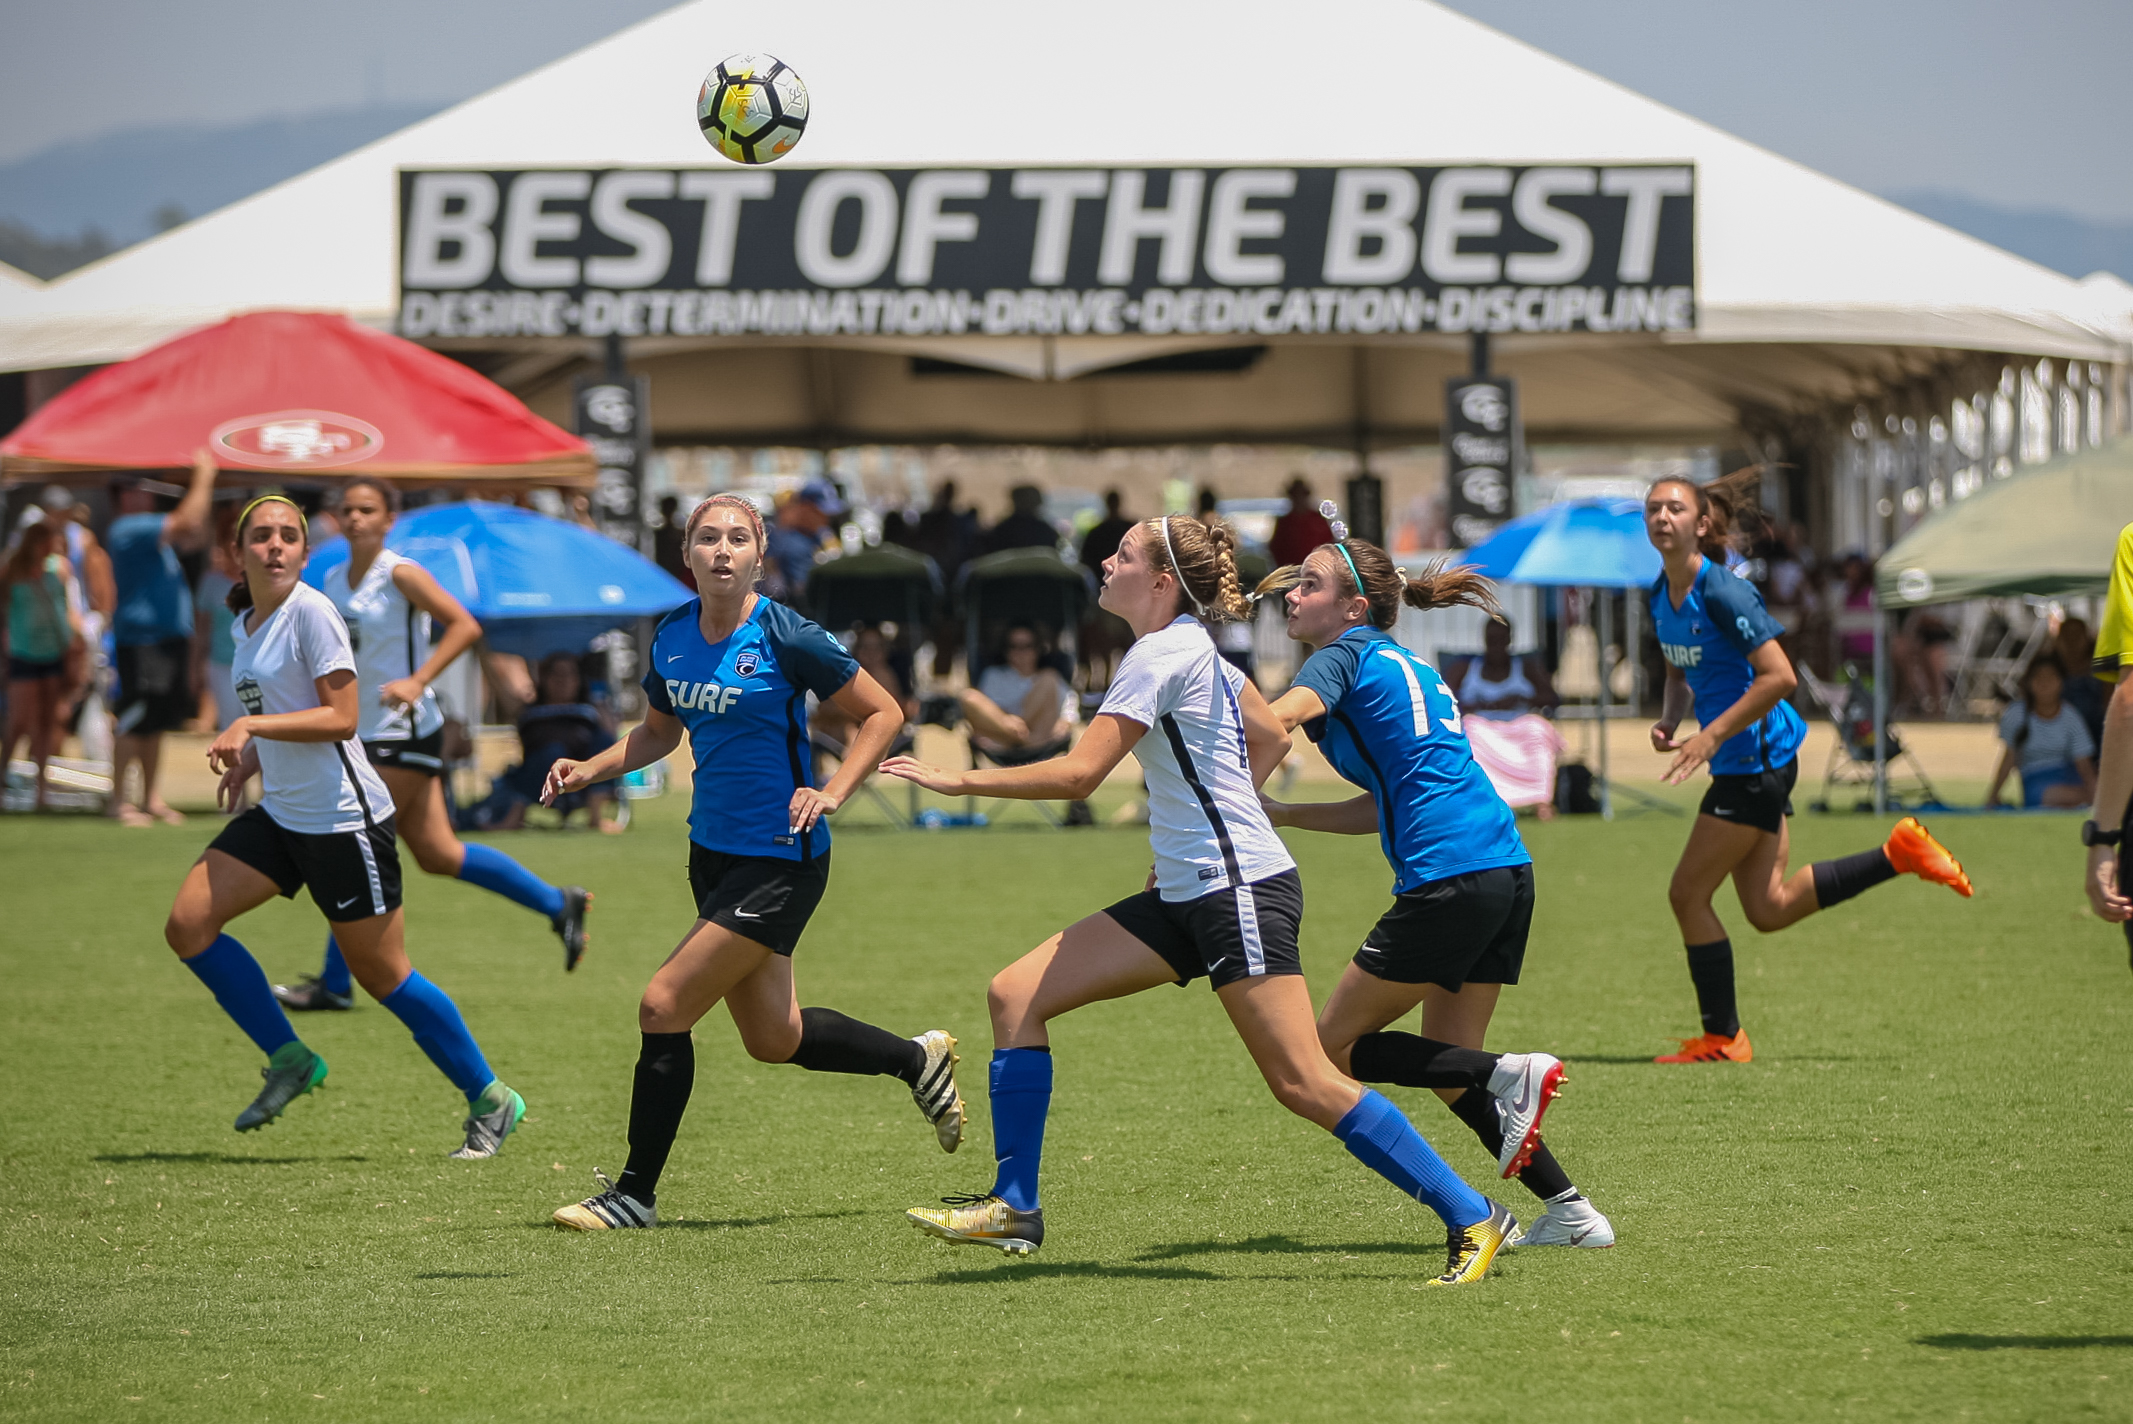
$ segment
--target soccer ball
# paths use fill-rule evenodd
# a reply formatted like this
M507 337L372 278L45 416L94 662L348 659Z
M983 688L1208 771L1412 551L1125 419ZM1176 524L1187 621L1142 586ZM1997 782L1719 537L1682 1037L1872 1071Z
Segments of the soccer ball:
M697 105L698 122L705 139L724 156L736 162L753 165L771 162L792 150L805 130L809 106L807 90L797 74L781 60L766 54L736 54L721 61L704 79Z

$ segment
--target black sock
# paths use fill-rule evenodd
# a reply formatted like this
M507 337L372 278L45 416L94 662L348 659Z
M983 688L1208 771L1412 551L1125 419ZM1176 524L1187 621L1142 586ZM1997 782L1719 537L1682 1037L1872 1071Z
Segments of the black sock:
M810 1007L801 1009L802 1030L800 1044L789 1061L808 1070L863 1075L891 1075L915 1086L925 1063L925 1050L914 1040L901 1037L828 1008Z
M1894 877L1897 873L1884 850L1878 847L1871 850L1810 865L1818 906L1824 910Z
M1351 1049L1351 1073L1358 1081L1424 1088L1486 1088L1500 1055L1460 1047L1400 1031L1384 1031L1360 1036Z
M1685 946L1689 969L1698 999L1703 1028L1707 1033L1730 1037L1740 1031L1735 992L1734 962L1729 938L1709 943Z
M664 1168L693 1088L694 1067L693 1046L690 1032L662 1034L643 1033L641 1053L635 1070L629 1129L630 1155L615 1188L646 1205L655 1205L657 1182Z
M1503 1143L1500 1117L1496 1100L1492 1094L1480 1089L1471 1089L1450 1105L1451 1111L1471 1128L1491 1155L1500 1156ZM1537 1144L1525 1169L1519 1173L1519 1182L1544 1201L1573 1189L1569 1178L1545 1144Z

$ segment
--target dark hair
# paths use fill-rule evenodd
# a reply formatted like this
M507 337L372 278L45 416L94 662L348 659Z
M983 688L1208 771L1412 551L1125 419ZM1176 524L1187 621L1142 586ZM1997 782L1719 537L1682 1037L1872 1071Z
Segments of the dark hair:
M242 615L254 605L248 581L242 570L242 556L245 528L250 516L261 506L271 502L285 505L296 513L305 548L308 549L309 523L301 508L285 495L277 493L259 497L246 506L239 516L232 540L239 564L239 574L225 598L226 605L233 614Z
M1045 630L1028 620L1018 620L1009 624L1002 634L1001 643L1001 654L1004 660L1007 649L1007 642L1018 632L1027 632L1033 640L1036 653L1040 660L1050 653L1050 640Z
M402 510L402 499L398 489L381 477L365 474L361 474L347 480L340 490L340 502L344 504L349 491L360 486L373 489L379 496L390 514L397 516Z
M2031 683L2039 671L2050 670L2059 676L2063 683L2066 677L2065 665L2055 651L2047 649L2033 657L2022 673L2020 684L2022 700L2033 708L2034 704Z
M1350 596L1360 594L1368 600L1371 624L1382 630L1394 627L1402 604L1422 610L1460 605L1478 607L1501 622L1502 614L1491 583L1467 566L1453 566L1449 558L1439 558L1412 578L1403 572L1384 550L1374 544L1353 538L1334 544L1323 544L1311 552L1329 551L1339 585ZM1256 597L1292 589L1303 578L1300 564L1277 569L1259 584Z
M1205 523L1190 516L1164 516L1142 522L1143 540L1151 564L1158 573L1170 573L1179 583L1186 607L1203 621L1243 621L1250 617L1252 607L1242 588L1234 557L1238 541L1232 528L1218 520Z
M536 667L534 678L536 696L546 698L545 684L552 669L565 665L571 669L577 685L577 695L581 698L587 694L588 684L582 663L578 655L565 651L556 651L544 656Z
M24 527L17 547L7 563L5 581L9 583L37 582L41 579L44 561L49 555L50 545L56 543L64 549L63 535L50 520L39 520ZM32 553L37 546L46 546L46 552Z
M1766 523L1759 507L1750 498L1759 485L1764 471L1761 464L1742 468L1703 485L1684 477L1666 477L1653 482L1646 495L1664 485L1680 485L1692 492L1699 519L1709 520L1709 528L1698 540L1699 552L1709 559L1724 562L1727 552L1749 538Z

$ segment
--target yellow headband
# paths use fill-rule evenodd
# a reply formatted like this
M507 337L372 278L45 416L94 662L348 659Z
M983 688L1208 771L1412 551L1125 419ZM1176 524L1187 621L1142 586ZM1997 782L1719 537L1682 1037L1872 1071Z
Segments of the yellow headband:
M293 499L282 493L271 493L257 497L247 504L241 512L235 528L241 532L250 514L263 504L277 501L286 504L302 518L303 512Z

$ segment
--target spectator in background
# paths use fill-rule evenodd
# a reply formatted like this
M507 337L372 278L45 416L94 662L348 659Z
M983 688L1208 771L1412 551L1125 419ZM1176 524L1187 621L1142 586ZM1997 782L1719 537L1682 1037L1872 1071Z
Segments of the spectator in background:
M1871 563L1860 553L1845 555L1842 565L1843 584L1836 600L1838 607L1835 617L1840 662L1857 663L1861 672L1870 678L1873 672L1873 572Z
M568 652L554 652L541 659L536 677L539 704L524 708L516 719L523 760L498 775L487 798L476 806L470 816L477 829L522 830L527 809L538 800L550 767L559 759L585 760L612 745L615 739L607 714L591 703L578 656ZM608 814L615 804L614 785L606 784L556 798L554 805L566 821L573 810L585 808L597 829L611 834L625 829Z
M1115 555L1124 537L1133 527L1136 521L1122 514L1123 497L1120 489L1112 488L1104 494L1105 517L1089 529L1080 546L1079 561L1100 579L1103 562Z
M1285 492L1289 500L1289 509L1277 519L1268 545L1273 563L1278 567L1302 564L1311 552L1322 545L1334 542L1330 523L1318 510L1310 486L1301 476L1293 477Z
M1042 516L1043 492L1035 485L1023 484L1010 489L1011 509L1009 515L987 532L984 538L984 551L989 554L1015 548L1038 547L1056 547L1059 542L1058 530Z
M1067 736L1073 693L1055 670L1042 664L1048 650L1039 631L1028 623L1012 624L1005 635L1002 660L985 668L975 688L965 690L958 699L977 745L988 752L1008 755L1058 742Z
M210 720L219 732L245 713L235 694L231 673L234 656L233 626L236 615L228 607L227 594L243 576L234 552L235 526L239 508L226 503L215 512L207 565L194 587L193 678L196 692L213 698L214 714Z
M1987 808L2000 806L2000 791L2010 772L2019 767L2024 808L2051 807L2064 808L2088 805L2094 799L2096 745L2080 717L2063 699L2064 674L2056 651L2046 651L2033 659L2023 676L2020 698L2008 707L1998 726L2004 749L1984 801Z
M110 814L126 825L182 824L185 818L162 799L157 784L162 735L177 729L197 711L189 680L194 619L191 592L177 553L197 549L206 537L217 466L205 448L197 452L188 491L168 513L156 512L156 497L137 485L118 486L114 495L119 512L106 533L116 589L115 634L119 691L114 713L117 733ZM136 763L142 772L139 803L126 804L127 772Z
M1204 525L1212 526L1219 518L1219 497L1211 487L1203 485L1196 495L1194 517Z
M816 558L832 538L835 522L847 512L847 507L828 480L810 480L780 506L767 537L768 571L779 586L770 590L772 598L793 605L802 598Z
M1514 631L1509 622L1492 619L1484 624L1484 650L1481 656L1447 668L1447 682L1455 689L1461 713L1507 722L1529 714L1551 712L1561 704L1547 669L1540 657L1529 655L1514 658L1510 651Z
M657 521L654 533L654 562L693 591L695 584L684 557L684 519L679 512L679 498L670 493L659 500Z
M48 803L48 763L62 736L68 704L68 652L81 638L79 618L69 601L62 525L47 519L25 526L5 567L6 608L3 631L7 671L6 747L0 749L0 771L11 760L18 745L26 739L35 768L34 809L44 811Z
M872 676L897 703L907 724L916 722L920 710L918 700L910 694L910 657L897 654L880 628L872 624L858 628L852 649L853 656L861 668ZM833 701L819 701L811 722L812 730L824 736L841 748L847 747L861 722Z
M912 532L910 546L932 558L940 570L945 583L952 588L957 573L975 548L975 519L972 513L955 508L958 488L954 480L944 480L937 489L933 503L921 513Z
M2093 671L2095 640L2087 623L2077 616L2063 619L2055 636L2055 646L2065 675L2064 700L2081 718L2095 744L2101 747L2104 716L2111 689Z

